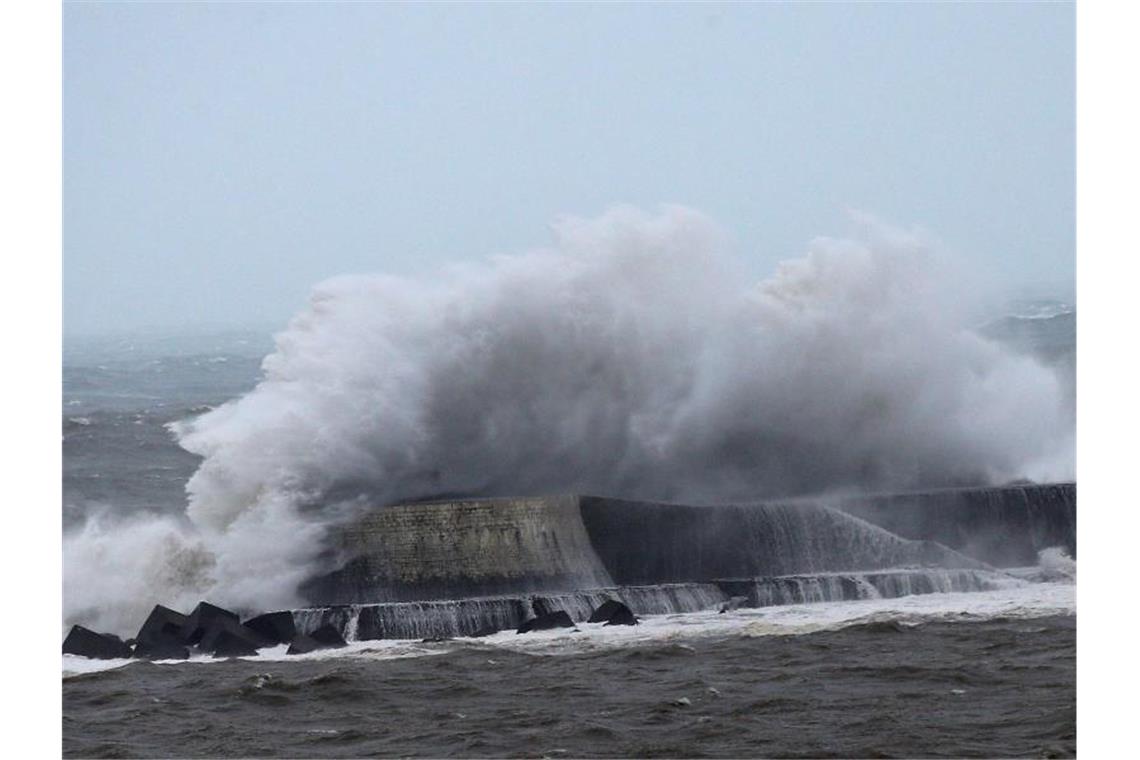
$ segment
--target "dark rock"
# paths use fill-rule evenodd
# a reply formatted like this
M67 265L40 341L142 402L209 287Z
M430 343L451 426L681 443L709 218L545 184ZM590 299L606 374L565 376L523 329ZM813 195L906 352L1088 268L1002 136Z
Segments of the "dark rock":
M214 636L209 652L213 657L223 658L253 656L258 654L258 647L248 639L228 630L223 630Z
M568 613L562 610L558 610L531 619L526 621L517 629L517 633L521 634L537 630L548 630L558 628L574 628L574 623Z
M748 596L733 596L721 606L719 613L722 614L726 612L740 608L748 603Z
M324 649L343 647L347 645L340 633L334 626L327 624L307 635L302 634L295 637L286 654L303 654Z
M73 654L95 659L106 659L127 658L131 657L131 648L115 635L99 633L78 625L74 625L63 642L62 651L66 654Z
M628 606L617 600L609 599L601 604L598 608L593 611L587 622L594 623L600 622L615 625L637 625L637 619Z
M443 642L452 641L454 637L448 636L444 636L434 636L425 638L421 640L421 643L439 643Z
M188 617L182 631L183 642L188 645L197 645L214 622L221 619L226 619L240 624L240 617L236 614L202 600Z
M277 644L286 644L291 643L296 635L295 623L292 613L287 611L262 614L244 622L244 626L254 631L265 640Z
M638 619L626 605L622 604L619 609L616 609L610 617L604 624L606 626L623 625L628 626L638 625Z
M258 648L273 645L254 631L229 618L216 617L203 635L199 644L200 649L217 657L235 657L256 655Z
M185 646L182 632L188 620L187 616L160 605L156 605L136 635L136 650L141 647L147 650Z
M589 623L605 622L617 607L622 602L612 599L608 599L593 610L587 621Z
M342 647L348 645L337 628L330 624L325 624L309 634L311 638L329 647Z
M190 655L189 649L183 645L171 642L140 640L133 652L133 657L138 658L152 660L188 659Z
M304 634L298 634L291 643L286 653L288 655L305 654L327 648L309 636Z

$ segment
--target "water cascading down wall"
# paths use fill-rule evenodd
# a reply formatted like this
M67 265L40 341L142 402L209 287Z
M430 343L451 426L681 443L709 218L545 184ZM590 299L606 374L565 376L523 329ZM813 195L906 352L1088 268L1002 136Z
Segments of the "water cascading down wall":
M752 605L891 596L917 592L985 590L988 565L1031 564L1038 549L1054 545L1075 546L1075 485L1063 484L1000 489L968 489L831 501L770 504L698 506L652 503L586 496L454 500L377 508L333 537L338 568L307 583L303 589L313 607L295 613L302 630L330 622L355 638L396 638L472 634L483 628L510 628L545 609L563 609L581 621L606 597L621 597L638 615L700 610L737 597Z
M1069 482L1043 485L1015 485L992 488L965 488L854 497L829 501L833 506L881 526L903 537L933 540L998 567L1033 565L1040 550L1055 546L1063 547L1071 557L1076 558L1076 483Z

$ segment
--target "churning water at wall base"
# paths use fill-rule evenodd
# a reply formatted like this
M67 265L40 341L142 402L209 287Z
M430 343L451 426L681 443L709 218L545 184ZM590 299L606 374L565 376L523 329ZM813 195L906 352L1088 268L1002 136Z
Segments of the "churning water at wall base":
M757 607L740 607L719 613L719 602L697 611L642 615L638 626L607 626L578 622L578 629L560 629L517 635L513 626L479 639L460 637L434 644L420 640L440 636L426 623L418 630L410 623L403 639L355 639L344 649L322 650L304 655L287 655L285 645L261 650L257 656L242 658L252 662L293 662L305 660L338 660L343 658L396 659L437 655L457 647L506 648L537 654L556 654L647 646L663 642L681 642L712 638L742 636L796 636L868 623L911 626L937 622L978 622L999 619L1030 619L1048 616L1076 616L1075 584L1071 582L1020 582L1008 579L985 591L934 593L840 601L803 603ZM349 631L358 612L371 606L345 607L295 611L298 625L305 631L327 622ZM94 660L64 654L63 678L105 670L146 664L136 660ZM196 654L188 660L161 661L161 667L216 666L226 661ZM413 605L391 604L373 606L388 610ZM503 602L499 600L464 600L468 602Z
M753 607L892 598L921 594L986 591L1023 585L1028 582L1003 573L980 570L951 570L935 568L903 568L891 570L857 573L830 573L762 578L719 580L715 582L618 587L554 594L360 605L343 605L296 610L293 614L298 629L307 633L329 623L341 631L346 640L411 639L483 635L490 632L516 629L521 623L537 614L558 610L566 611L574 622L586 621L594 609L609 598L623 601L637 616L674 615L718 608L735 598L736 606Z
M625 602L639 616L686 613L708 609L726 601L729 597L715 584L665 584L657 586L626 587L551 594L360 605L346 605L298 610L292 612L299 631L310 632L327 623L335 626L347 640L404 639L467 636L517 628L523 622L539 613L558 610L565 610L576 623L586 620L595 608L608 599L616 598Z
M743 597L748 600L741 606L758 607L867 599L894 598L920 594L987 591L1021 584L1025 581L1003 573L975 570L947 569L902 569L876 572L854 573L834 573L753 579L718 581L719 587L735 597Z

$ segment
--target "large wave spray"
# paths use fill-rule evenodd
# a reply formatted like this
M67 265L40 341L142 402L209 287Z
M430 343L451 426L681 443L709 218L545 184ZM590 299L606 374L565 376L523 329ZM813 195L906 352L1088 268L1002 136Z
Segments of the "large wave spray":
M679 501L751 500L843 488L890 489L1072 476L1073 426L1055 374L1027 358L1013 355L962 327L957 298L923 239L865 221L856 240L820 239L760 284L744 283L714 224L695 211L669 206L656 215L619 207L594 220L567 219L557 224L554 248L447 269L434 278L367 276L338 278L318 286L307 309L291 322L264 363L264 378L251 394L175 427L182 445L205 458L188 485L190 528L162 534L198 558L191 572L136 605L206 593L222 602L260 608L293 604L296 585L314 569L323 528L359 507L446 494L507 495L578 492ZM126 609L128 602L99 599L89 580L64 591L85 596L68 609ZM69 567L92 554L90 528L65 546ZM145 525L122 531L125 536L156 529Z

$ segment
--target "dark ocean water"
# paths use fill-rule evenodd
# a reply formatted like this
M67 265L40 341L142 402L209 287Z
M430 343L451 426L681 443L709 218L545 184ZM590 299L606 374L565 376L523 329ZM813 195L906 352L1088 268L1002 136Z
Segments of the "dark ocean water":
M1075 755L1075 616L908 625L880 621L812 634L663 641L591 653L531 654L468 643L442 643L436 656L379 660L360 652L343 658L288 662L229 661L210 664L157 665L144 662L63 680L65 757L361 757L365 756L646 757L1065 757Z
M65 528L74 526L91 513L108 509L119 517L141 512L176 514L185 509L184 485L201 460L178 446L166 425L202 413L252 389L260 375L261 360L273 349L269 332L230 332L206 335L143 335L71 340L65 345L63 373L63 515Z

